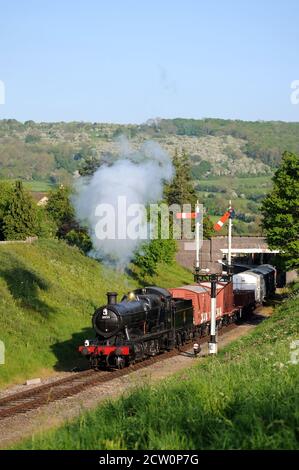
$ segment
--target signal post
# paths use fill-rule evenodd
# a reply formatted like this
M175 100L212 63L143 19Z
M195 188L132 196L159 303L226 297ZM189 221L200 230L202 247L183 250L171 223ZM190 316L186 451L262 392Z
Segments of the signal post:
M194 278L195 282L210 282L211 294L211 302L210 306L211 310L210 323L210 340L208 345L209 355L216 355L218 351L217 340L216 315L217 288L217 284L219 281L226 282L231 282L232 277L231 274L207 274L195 271Z

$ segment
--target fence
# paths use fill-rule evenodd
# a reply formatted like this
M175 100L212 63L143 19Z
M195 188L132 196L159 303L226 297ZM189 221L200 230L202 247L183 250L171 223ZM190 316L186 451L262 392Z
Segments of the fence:
M24 240L12 240L0 241L0 245L3 244L13 244L17 243L26 244L30 244L39 239L37 238L39 237L28 237Z

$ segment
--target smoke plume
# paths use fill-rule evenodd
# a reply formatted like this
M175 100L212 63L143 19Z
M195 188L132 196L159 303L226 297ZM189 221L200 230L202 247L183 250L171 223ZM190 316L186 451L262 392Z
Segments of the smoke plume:
M83 225L87 225L93 244L93 249L89 255L122 268L126 266L132 259L135 251L144 240L119 237L119 231L126 234L126 226L131 218L118 213L119 200L125 201L127 209L131 204L146 205L157 202L162 199L164 182L171 181L173 170L170 157L157 143L150 141L145 142L138 151L133 151L126 139L122 138L119 142L120 147L119 158L111 165L103 165L90 177L83 177L78 180L76 194L73 200L75 206L77 218ZM116 221L116 237L110 236L104 239L99 238L97 228L100 219L98 207L104 204L113 205L114 211L105 214L105 220L110 228ZM147 223L146 219L141 224L147 231Z

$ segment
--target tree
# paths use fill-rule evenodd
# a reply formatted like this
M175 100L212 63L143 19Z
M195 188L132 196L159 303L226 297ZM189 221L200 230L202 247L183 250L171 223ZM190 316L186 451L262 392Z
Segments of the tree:
M70 199L71 192L69 188L62 185L56 189L51 191L49 197L46 207L46 211L47 213L57 225L58 229L57 236L61 236L67 232L69 227L73 225L74 219L74 210L71 204Z
M140 275L144 280L146 276L152 276L158 273L158 263L163 263L168 265L173 263L176 251L177 251L177 245L176 240L172 239L173 238L165 239L161 238L161 214L159 214L157 225L157 238L144 243L137 249L134 255L133 263L140 268ZM170 233L172 230L172 223L170 219ZM148 218L150 218L150 213L148 210Z
M208 161L207 160L203 160L198 164L193 166L191 170L191 174L194 180L195 179L199 179L203 177L208 173L210 172L212 168L212 164Z
M262 212L263 216L262 225L266 232L267 240L271 249L280 249L280 256L284 266L287 269L299 269L299 156L289 152L285 152L280 165L273 178L273 189L264 200L262 204Z
M65 236L66 241L71 245L75 245L76 246L85 253L88 253L92 248L92 242L87 230L78 226L79 227L75 229L71 229Z
M184 149L180 157L176 148L175 153L173 160L173 165L175 170L175 174L171 183L165 187L165 195L168 205L177 204L183 207L183 204L190 204L194 206L196 202L196 195L194 187L192 182L190 160Z
M4 230L3 221L7 208L10 199L13 191L13 185L10 183L1 180L0 185L0 240L4 240L5 236L3 230Z
M39 221L38 210L36 205L29 193L24 190L21 181L17 181L13 190L10 198L4 210L3 223L3 234L5 239L10 240L23 240L30 236L34 236L38 235L39 229Z
M75 212L70 200L71 194L70 188L62 185L60 187L52 191L49 196L48 202L46 206L46 211L48 215L56 225L56 232L57 236L66 240L71 245L76 245L85 253L91 250L92 246L91 239L86 228L81 226L75 219Z
M204 239L209 239L213 236L215 235L214 226L213 222L212 221L208 215L207 215L203 217L203 235Z
M48 239L55 238L58 228L56 223L55 222L49 215L44 207L41 207L37 206L37 211L38 227L38 232L37 234L39 237Z
M171 264L174 260L174 256L177 250L176 241L172 239L167 240L163 239L157 239L149 241L151 243L144 243L135 255L134 264L140 268L140 274L143 279L147 276L152 276L157 274L158 268L159 263Z
M164 193L168 204L170 205L174 204L178 204L182 207L185 204L190 204L194 210L197 199L196 192L193 185L191 173L191 168L189 158L184 149L180 158L177 148L173 159L173 163L175 170L175 174L172 182L168 185L166 185ZM213 224L209 217L205 216L203 219L203 234L204 238L211 238L214 232L213 228Z
M89 176L93 175L100 165L100 161L96 156L92 155L85 158L84 162L83 160L82 162L78 171L79 171L80 176Z

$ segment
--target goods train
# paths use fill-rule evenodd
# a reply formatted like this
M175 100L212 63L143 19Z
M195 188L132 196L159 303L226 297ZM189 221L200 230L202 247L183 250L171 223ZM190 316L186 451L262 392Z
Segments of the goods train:
M95 369L104 368L122 368L136 362L174 348L178 348L187 342L208 334L210 325L211 307L211 286L209 282L201 282L197 284L168 289L153 286L137 289L124 296L121 301L117 303L117 294L113 292L107 292L107 304L95 310L92 319L92 325L96 334L94 339L86 339L84 345L79 347L79 352L89 359L91 367ZM216 323L218 329L234 321L251 312L257 304L275 291L275 269L269 265L262 265L257 268L233 276L233 281L218 281L216 287Z
M274 294L275 290L276 282L276 271L274 267L268 264L264 264L246 271L233 275L233 285L234 291L239 291L243 290L248 291L253 291L255 295L255 299L256 303L260 304L266 299L270 297Z

